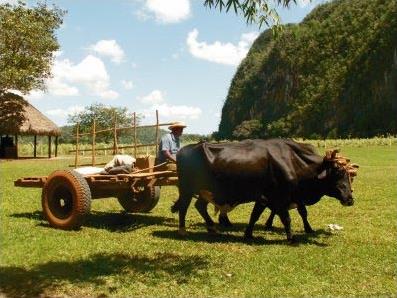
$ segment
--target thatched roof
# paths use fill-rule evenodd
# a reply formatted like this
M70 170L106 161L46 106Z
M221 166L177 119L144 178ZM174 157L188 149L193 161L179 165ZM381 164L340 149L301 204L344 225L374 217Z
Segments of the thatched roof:
M56 136L60 135L61 131L54 123L38 110L21 97L12 93L6 93L0 96L0 134L13 134L36 135L47 135Z

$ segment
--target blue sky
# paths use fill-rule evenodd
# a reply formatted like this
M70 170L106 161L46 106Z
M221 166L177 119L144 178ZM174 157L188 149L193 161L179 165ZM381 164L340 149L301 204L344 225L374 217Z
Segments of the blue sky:
M61 49L56 55L53 69L54 77L47 81L47 92L34 91L26 97L29 101L58 125L67 124L67 114L82 110L84 106L97 102L113 106L123 106L144 115L143 123L153 123L156 108L160 114L160 122L185 121L188 126L185 132L207 134L217 130L222 106L227 94L230 83L240 61L244 58L259 30L258 25L247 25L242 17L205 8L202 0L66 0L62 1L48 1L67 11L62 28L56 31ZM278 10L283 23L298 22L322 0L315 0L310 3L306 0L299 0L298 5ZM0 1L0 3L16 1Z

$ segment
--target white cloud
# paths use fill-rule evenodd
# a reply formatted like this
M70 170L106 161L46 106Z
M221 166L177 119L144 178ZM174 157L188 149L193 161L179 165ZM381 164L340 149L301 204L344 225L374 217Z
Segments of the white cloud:
M18 0L0 0L0 5L5 4L9 4L14 5L18 4Z
M190 16L191 12L189 0L146 0L145 7L141 10L139 10L137 14L139 18L144 20L153 16L157 22L162 23L176 23L186 19Z
M65 109L54 109L45 111L46 114L54 117L66 119L69 115L73 115L83 111L85 107L77 105L75 106L71 106Z
M28 101L32 101L40 99L44 96L44 91L40 90L34 90L30 91L26 96L26 98Z
M159 90L153 90L152 92L147 95L142 97L138 97L138 98L142 103L149 104L159 104L164 102L164 94Z
M304 7L308 5L309 3L310 5L311 0L298 0L297 3L300 7Z
M94 44L90 46L89 45L89 49L99 54L100 55L110 57L113 62L117 64L120 64L124 58L125 54L123 50L115 40L101 40Z
M172 105L165 102L165 97L163 92L159 90L154 90L147 95L142 97L137 97L140 101L146 104L150 104L150 107L143 110L142 113L148 120L152 121L157 109L159 113L162 121L172 121L190 119L198 119L202 112L201 108L183 105Z
M134 88L134 85L132 81L122 80L121 82L125 90L130 90Z
M48 80L47 85L49 92L54 95L73 96L80 94L76 86L72 86L69 84L77 84L85 87L90 94L106 99L115 99L120 95L116 92L109 89L110 79L105 66L102 60L92 55L88 55L78 64L74 64L68 59L56 60L52 69L54 77Z
M186 42L188 46L190 52L194 57L212 62L223 64L237 66L245 57L248 52L249 48L258 35L258 32L253 32L242 34L241 38L237 45L230 43L223 43L219 41L215 41L214 43L210 44L206 42L201 42L197 39L199 33L197 29L193 29L188 35Z
M75 96L79 95L79 90L75 87L62 82L60 77L55 77L47 81L47 88L49 92L53 95L60 96Z
M151 110L158 110L159 114L163 115L172 120L185 119L198 119L202 112L200 108L196 107L189 106L183 105L169 105L166 103L159 105L154 105Z

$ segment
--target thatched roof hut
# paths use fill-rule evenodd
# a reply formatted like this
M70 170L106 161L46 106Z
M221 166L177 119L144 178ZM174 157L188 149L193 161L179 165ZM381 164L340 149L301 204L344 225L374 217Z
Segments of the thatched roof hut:
M30 104L28 104L24 109L25 120L22 124L19 129L19 134L34 135L59 136L61 132L57 125L49 119L43 114Z
M51 137L55 135L55 140L56 144L55 149L55 155L57 155L57 149L58 137L61 133L60 129L54 123L38 110L20 96L12 93L6 93L0 96L0 135L8 137L1 137L1 150L0 154L7 155L5 151L8 151L10 156L17 158L18 156L18 135L30 135L34 136L34 157L36 157L37 136L48 136L49 142L49 152L48 156L51 157ZM14 136L15 141L10 139L9 135ZM9 146L11 148L4 149Z

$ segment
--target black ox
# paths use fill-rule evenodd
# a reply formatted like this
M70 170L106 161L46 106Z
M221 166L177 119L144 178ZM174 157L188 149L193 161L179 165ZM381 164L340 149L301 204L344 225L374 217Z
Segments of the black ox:
M350 206L354 204L351 187L351 168L336 158L336 151L328 153L326 157L322 157L317 154L312 146L295 142L291 140L273 139L275 140L248 140L240 142L215 144L201 143L184 147L177 153L177 167L179 183L179 197L171 209L173 213L179 211L179 233L185 234L185 219L187 210L193 196L198 196L195 206L205 221L209 232L215 232L214 223L206 211L209 201L219 208L223 217L229 211L239 204L255 201L255 205L249 223L244 236L251 239L254 225L265 208L268 207L279 216L284 226L289 241L293 241L290 225L289 207L293 203L297 204L301 211L305 208L305 196L294 195L305 189L320 187L327 194L338 199L343 205ZM303 217L306 230L310 227L307 221L307 217L304 212Z
M332 151L330 154L331 158L327 160L334 160L334 162L328 170L313 178L300 180L291 195L292 204L290 205L289 209L297 208L303 222L305 233L313 233L314 231L308 221L307 216L308 215L306 207L316 204L325 194L326 196L338 198L338 189L335 185L338 178L344 175L344 172L341 166L346 169L350 177L350 184L353 180L353 177L356 176L356 170L359 166L354 164L350 165L348 163L349 161L342 157L337 158L334 154L332 157ZM266 207L264 203L257 202L250 219L255 223ZM219 224L225 227L233 226L226 213L221 213L219 216ZM265 224L265 229L270 230L273 225L273 221L276 213L273 209ZM253 223L246 232L245 237L249 238L252 237L252 233ZM345 187L342 183L338 186L341 188ZM335 150L333 154L337 153Z

